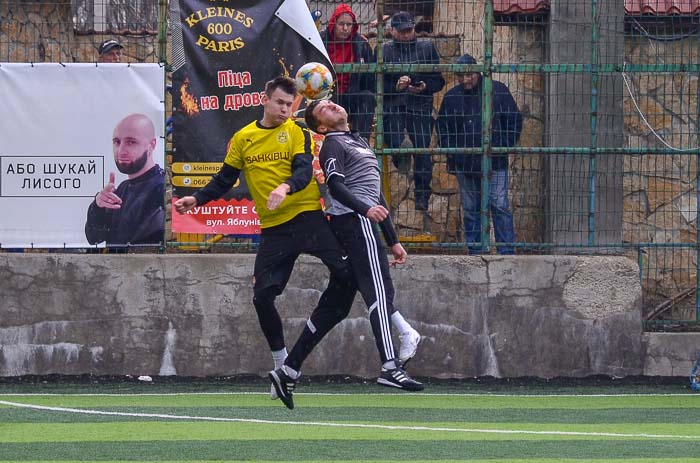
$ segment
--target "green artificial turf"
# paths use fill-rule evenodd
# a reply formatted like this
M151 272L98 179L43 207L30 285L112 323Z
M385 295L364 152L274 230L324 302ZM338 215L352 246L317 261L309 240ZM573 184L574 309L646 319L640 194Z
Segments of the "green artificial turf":
M427 393L405 394L366 383L306 382L295 395L295 410L287 410L280 402L270 400L265 381L180 383L170 380L161 384L113 383L106 381L68 383L59 380L44 383L33 381L0 384L0 462L154 461L183 462L210 461L381 462L451 462L455 461L577 463L614 461L675 463L700 461L700 395L680 386L632 384L627 388L617 385L575 384L520 384L510 392L506 384L486 385L432 384Z

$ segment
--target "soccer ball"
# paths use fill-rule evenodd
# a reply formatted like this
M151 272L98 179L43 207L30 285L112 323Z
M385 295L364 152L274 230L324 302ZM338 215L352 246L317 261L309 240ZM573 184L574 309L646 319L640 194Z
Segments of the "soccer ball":
M311 62L303 65L297 72L295 77L296 87L299 93L309 100L317 100L327 97L331 91L334 84L333 75L329 69L323 64L316 62Z

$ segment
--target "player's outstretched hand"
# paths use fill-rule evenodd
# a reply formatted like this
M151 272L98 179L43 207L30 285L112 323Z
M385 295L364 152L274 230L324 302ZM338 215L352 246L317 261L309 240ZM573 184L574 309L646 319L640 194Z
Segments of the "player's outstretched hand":
M391 247L391 251L393 255L394 259L389 262L390 266L394 267L398 264L404 264L407 259L407 252L400 243L396 243Z
M109 181L101 191L96 195L95 200L97 207L109 209L120 209L122 202L121 198L114 193L116 189L115 184L115 173L110 171L109 177Z
M375 223L379 223L385 219L389 216L389 211L384 207L380 205L377 205L372 207L367 211L366 216Z
M193 196L184 196L186 197L179 198L174 204L175 209L179 214L183 214L188 211L192 209L197 205L197 199Z

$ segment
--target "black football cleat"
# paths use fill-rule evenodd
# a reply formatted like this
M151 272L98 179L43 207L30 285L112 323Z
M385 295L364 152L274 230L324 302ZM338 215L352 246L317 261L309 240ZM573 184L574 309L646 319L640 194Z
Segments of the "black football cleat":
M389 387L393 387L409 391L420 391L424 389L424 385L421 383L412 379L402 368L397 367L393 369L388 369L382 368L381 373L377 380L378 384Z
M276 392L278 397L285 405L290 410L294 408L293 397L293 392L297 381L293 379L285 372L283 368L277 368L277 369L270 371L268 375Z

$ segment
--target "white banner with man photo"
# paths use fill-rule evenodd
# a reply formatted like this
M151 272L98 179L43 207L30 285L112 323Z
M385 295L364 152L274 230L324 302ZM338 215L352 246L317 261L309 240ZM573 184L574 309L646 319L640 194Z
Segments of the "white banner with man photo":
M164 202L165 179L164 168L164 68L158 64L122 64L0 63L0 86L3 90L3 115L0 129L0 248L59 248L155 245L163 242L165 225Z

